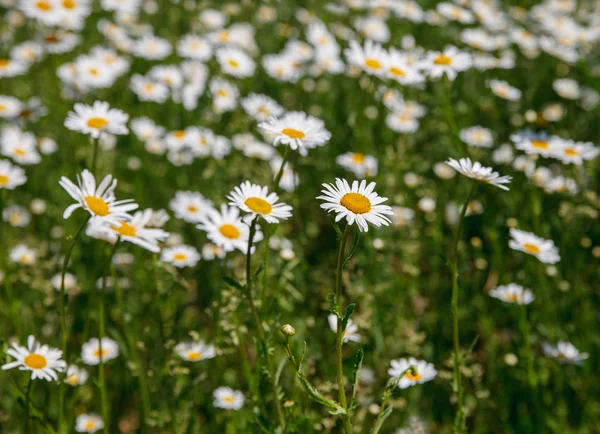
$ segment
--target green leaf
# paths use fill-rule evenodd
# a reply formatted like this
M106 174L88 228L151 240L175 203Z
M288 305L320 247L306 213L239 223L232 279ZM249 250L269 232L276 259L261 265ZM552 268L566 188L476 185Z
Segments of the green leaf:
M355 303L350 303L347 307L342 320L342 331L343 333L346 329L347 324L350 317L355 307Z
M253 276L253 278L254 278L258 277L260 273L264 271L264 266L262 263L255 272Z
M383 424L388 417L389 417L393 410L393 407L386 407L382 414L380 416L376 421L375 425L373 427L370 434L378 434Z
M232 278L228 277L229 276L224 276L223 279L226 283L235 288L243 292L245 291L245 286L242 285Z
M301 384L307 392L311 398L322 405L331 409L330 412L332 414L346 414L346 412L342 406L334 401L330 400L321 394L317 389L313 387L303 375L299 372L297 372L297 377Z
M358 386L360 369L361 369L364 357L364 352L361 347L361 349L359 349L357 353L356 360L353 371L353 380L352 399L355 400L356 395Z

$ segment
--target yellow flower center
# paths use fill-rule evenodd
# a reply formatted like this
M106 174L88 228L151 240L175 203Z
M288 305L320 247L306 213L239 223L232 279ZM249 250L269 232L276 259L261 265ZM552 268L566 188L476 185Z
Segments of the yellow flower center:
M185 135L185 131L183 130L178 130L174 132L174 135L175 137L180 139L184 137Z
M66 9L74 9L77 5L76 1L72 0L63 0L62 3L63 7Z
M8 59L0 59L0 67L6 67L10 64L10 60Z
M270 203L263 199L256 197L251 197L246 199L244 203L249 208L254 212L264 214L268 214L272 212L272 207Z
M224 42L225 42L229 41L230 37L229 33L227 31L223 31L219 33L218 37L219 41Z
M435 58L433 62L434 64L439 65L450 65L452 62L452 58L444 55L445 54L441 54Z
M45 357L41 355L33 353L31 354L30 354L24 358L24 364L28 367L34 369L42 369L47 366L47 361Z
M91 430L95 428L96 427L96 423L95 422L90 420L86 423L85 428L87 430Z
M0 112L2 112L6 111L6 105L0 104Z
M187 208L188 211L192 213L196 213L198 210L198 208L197 207L193 205L189 205Z
M340 202L342 206L346 208L356 214L361 214L368 213L371 209L371 203L368 198L361 194L352 192L346 194L342 197Z
M44 11L48 11L52 9L52 7L49 2L45 1L38 1L35 5L37 8Z
M239 64L238 62L232 59L231 58L228 62L229 65L234 68L238 68Z
M178 253L173 256L174 260L179 261L183 261L187 259L187 255L183 253Z
M270 113L270 111L264 106L260 106L257 111L262 114L265 115L269 115Z
M8 184L9 179L8 177L4 175L0 175L0 186L4 186L4 185Z
M15 151L15 154L18 156L25 156L26 154L27 153L23 150L19 148L18 147Z
M202 357L202 353L196 351L192 351L187 354L187 356L188 360L193 361L197 361L201 359Z
M415 381L416 381L420 380L422 377L422 375L417 372L413 375L413 373L409 371L404 375L410 380Z
M564 152L565 152L566 155L571 156L578 156L579 154L579 152L574 148L566 148Z
M85 196L84 199L88 208L96 215L101 216L105 216L109 214L109 208L107 203L101 198L94 196Z
M365 155L361 153L353 153L352 156L352 161L357 164L359 164L363 163L365 159Z
M521 298L519 295L515 294L509 294L506 296L506 300L510 302L520 302Z
M99 71L95 68L90 68L89 70L90 74L94 75L98 75Z
M227 396L223 398L225 402L230 403L228 404L232 404L234 401L234 400L233 396Z
M365 60L365 65L370 68L373 69L380 69L382 66L380 62L376 59L372 58L369 58Z
M548 149L549 147L549 145L547 141L539 140L532 140L531 143L534 148L541 149Z
M305 137L305 135L303 132L296 129L290 128L283 128L282 133L293 139L301 139Z
M77 375L74 374L69 376L65 379L65 382L73 386L75 386L78 384L78 380Z
M230 239L237 239L239 238L241 234L238 228L233 225L229 224L225 224L221 226L220 226L219 230L222 235Z
M225 97L227 96L227 92L225 90L221 89L219 89L217 93L217 95L221 97Z
M99 348L94 351L94 356L98 357L99 358L104 358L107 354L107 350L103 348L101 352Z
M391 67L389 71L390 71L390 73L396 76L402 77L406 75L404 71L400 68L396 67Z
M116 231L120 236L124 236L135 237L136 235L136 231L135 227L125 222L121 222L119 227L113 226L112 229Z
M529 243L525 243L524 242L523 247L526 251L527 252L531 254L537 254L541 252L540 248L536 245Z
M87 124L88 127L96 129L100 129L104 127L108 122L105 118L95 117L88 119Z

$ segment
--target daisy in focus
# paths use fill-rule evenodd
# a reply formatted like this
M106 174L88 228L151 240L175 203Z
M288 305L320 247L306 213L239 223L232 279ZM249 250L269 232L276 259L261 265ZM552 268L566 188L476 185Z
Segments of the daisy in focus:
M514 303L522 305L527 305L531 303L535 298L533 294L529 289L525 289L521 286L515 283L510 283L510 284L494 288L489 291L489 295L494 298L501 300L508 303Z
M328 212L332 211L336 213L335 221L338 222L345 217L349 226L356 222L361 232L367 232L369 223L377 227L383 225L388 226L391 222L390 218L386 217L393 215L392 207L381 204L389 199L380 196L373 191L377 183L373 182L367 185L365 180L360 182L354 181L351 187L346 180L336 178L335 184L322 184L326 188L321 192L324 193L316 198L326 202L319 206Z
M97 338L92 338L82 346L81 358L85 364L94 366L99 364L101 360L105 363L118 357L120 352L117 342L105 336L101 339L102 349L100 349L100 340Z
M245 181L240 186L235 188L227 197L229 204L237 207L243 211L249 213L249 220L257 216L261 216L267 223L277 223L281 220L286 220L293 215L291 213L292 207L284 203L278 202L279 198L275 192L268 193L268 187L253 184L249 181Z
M183 359L187 361L193 362L197 362L203 360L214 358L216 355L215 347L211 345L208 345L201 341L195 341L193 342L181 342L175 346L175 352Z
M581 353L572 343L565 341L559 341L555 346L547 343L543 344L543 350L545 355L553 358L561 364L568 364L581 365L583 361L589 357L589 353Z
M458 161L452 158L450 158L446 163L458 172L467 177L481 182L493 185L501 189L508 191L509 189L505 184L511 183L512 177L510 176L500 176L498 172L494 172L492 168L483 166L478 162L473 163L469 158L462 158Z
M398 381L397 386L401 389L405 389L412 386L433 380L437 375L437 371L433 364L411 357L409 358L403 358L396 360L391 360L390 365L391 366L388 370L388 374L393 378L400 376L404 372L404 374ZM414 369L414 374L410 371L405 372L411 365Z
M237 249L246 254L249 234L249 226L245 224L240 216L240 209L237 207L229 207L223 203L219 210L213 209L209 209L201 220L197 228L207 232L207 238L218 246L222 247L227 253ZM263 236L261 230L257 230L252 241L257 242L262 240Z
M258 125L259 129L272 136L274 146L281 144L288 145L293 150L297 150L302 156L306 156L309 150L326 144L331 139L331 133L326 129L323 121L314 117L301 112L296 111L287 113L280 118L272 117Z
M115 135L120 135L127 134L129 130L126 125L129 116L121 110L110 108L109 102L95 101L92 107L81 103L74 104L74 112L69 112L64 124L68 129L90 135L93 138L98 138L102 132Z
M238 410L242 408L244 404L244 396L242 392L234 390L228 387L218 387L213 393L214 400L213 405L218 408L221 408L229 410Z
M355 342L361 342L361 337L358 333L358 326L349 318L343 336L343 342L346 343L350 341ZM338 318L335 314L330 314L327 319L330 327L333 332L337 332L337 324Z
M509 247L514 250L522 251L530 255L534 256L543 263L552 264L556 263L560 261L560 256L557 248L552 240L548 240L537 236L532 233L513 228L511 228L510 231L511 240L509 240Z
M31 380L42 379L49 381L58 381L58 373L63 372L66 368L66 362L61 359L62 355L62 351L39 343L34 336L29 335L26 348L15 343L5 352L16 360L2 365L2 370L6 370L18 367L21 370L31 371Z

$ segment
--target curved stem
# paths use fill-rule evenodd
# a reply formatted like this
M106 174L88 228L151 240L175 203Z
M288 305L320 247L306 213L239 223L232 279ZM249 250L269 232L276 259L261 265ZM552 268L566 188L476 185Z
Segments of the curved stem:
M452 262L451 266L452 272L452 301L451 307L453 322L453 345L454 349L453 362L453 369L454 381L453 388L457 396L457 411L454 424L454 432L460 434L466 431L463 390L461 376L461 366L462 362L460 352L459 327L458 294L459 289L458 284L458 244L460 239L465 218L469 203L476 189L476 181L472 181L467 198L463 205L460 216L452 250Z
M26 391L25 398L25 408L24 429L23 433L29 433L29 416L30 398L30 394L32 387L33 382L33 378L31 377L30 377Z
M337 323L336 345L337 361L337 378L340 401L340 403L345 410L347 410L347 402L344 384L343 367L343 356L342 349L343 343L342 316L342 275L345 249L350 229L350 224L347 224L341 237L340 242L337 261L336 280L336 289L335 298L338 312ZM349 415L346 413L344 420L345 430L347 434L352 434L352 427Z

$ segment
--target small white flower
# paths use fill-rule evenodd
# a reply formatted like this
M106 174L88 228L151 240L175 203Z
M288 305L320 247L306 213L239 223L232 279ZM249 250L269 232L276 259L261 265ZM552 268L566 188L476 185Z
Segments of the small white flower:
M350 319L349 319L344 332L343 337L343 342L346 343L350 341L355 342L361 342L361 337L358 333L358 326ZM328 317L328 322L330 327L333 332L337 332L337 323L338 317L331 313Z
M88 433L92 434L97 432L104 428L104 423L100 416L91 413L89 414L82 414L78 416L76 420L75 431L84 433Z
M105 336L101 341L97 338L92 338L82 346L82 350L81 357L84 363L88 365L98 365L102 359L103 364L118 357L119 353L119 348L117 342ZM100 349L100 344L101 342L102 349Z
M195 341L193 342L181 342L175 346L175 352L184 360L192 362L196 362L216 357L216 351L214 346L208 345L201 341Z
M414 385L424 383L433 380L437 375L437 371L433 364L411 357L395 360L391 360L390 364L391 366L388 370L388 374L393 378L399 376L410 367L414 367L414 375L411 371L407 371L399 380L397 384L398 388L405 389Z
M492 168L483 166L478 162L473 163L469 158L462 158L458 161L452 158L447 161L447 164L463 175L469 178L485 183L490 184L507 191L510 189L505 185L511 182L512 178L511 176L500 176L498 172L494 172Z
M552 264L556 263L560 261L560 256L558 250L553 241L541 238L532 233L512 228L510 230L511 241L509 239L509 246L511 249L521 251L534 256L543 263Z
M169 263L178 268L191 267L195 266L201 258L199 253L194 247L186 245L178 245L180 246L171 247L163 249L161 255L161 261Z
M17 367L21 370L31 371L31 379L43 379L49 381L57 381L58 377L57 372L63 372L66 368L66 362L61 359L62 355L62 351L45 345L41 345L31 334L28 338L27 347L23 347L15 343L5 352L16 360L3 365L1 370L7 370Z
M580 353L576 347L569 342L564 341L560 341L554 346L545 342L543 346L543 350L546 355L553 358L560 363L565 364L570 364L581 365L583 361L589 357L589 353Z
M219 210L213 209L209 209L202 218L197 228L207 232L207 238L217 245L221 247L227 252L237 249L246 254L248 246L249 226L245 224L240 216L240 210L236 207L232 207L222 204ZM260 231L256 231L253 242L258 242L264 237Z
M87 371L75 365L70 365L67 369L66 376L64 382L72 386L76 386L84 384L88 380L89 375Z
M213 208L213 203L198 192L188 191L177 191L174 198L169 202L169 208L174 211L176 217L190 223L199 223L207 210Z
M278 202L280 197L274 192L269 193L268 188L257 184L253 184L249 181L245 181L239 187L235 187L233 191L227 196L230 205L234 205L243 211L249 213L250 219L259 215L268 223L277 223L281 220L286 220L293 215L291 213L292 207L284 203Z
M89 106L81 103L74 104L74 112L69 112L64 124L68 129L90 135L93 138L98 138L102 132L115 135L122 135L128 133L127 123L129 116L121 110L110 108L109 102L95 101L93 105Z
M302 156L306 156L309 150L326 144L331 139L331 133L326 129L323 121L307 114L303 112L288 112L280 118L272 117L258 125L259 129L273 136L273 144L276 146L280 144L288 145L292 150L298 150Z
M494 288L489 291L490 296L501 300L508 303L514 303L523 305L527 305L531 303L535 298L533 294L529 289L525 289L521 286L515 283L510 283L510 284Z
M228 387L219 387L213 392L214 400L213 405L216 407L231 410L238 410L242 408L244 404L244 396L242 392L234 390Z
M461 140L465 143L470 146L476 147L491 148L493 145L494 140L494 136L491 130L484 128L480 126L472 126L474 127L465 128L460 131L459 135Z

